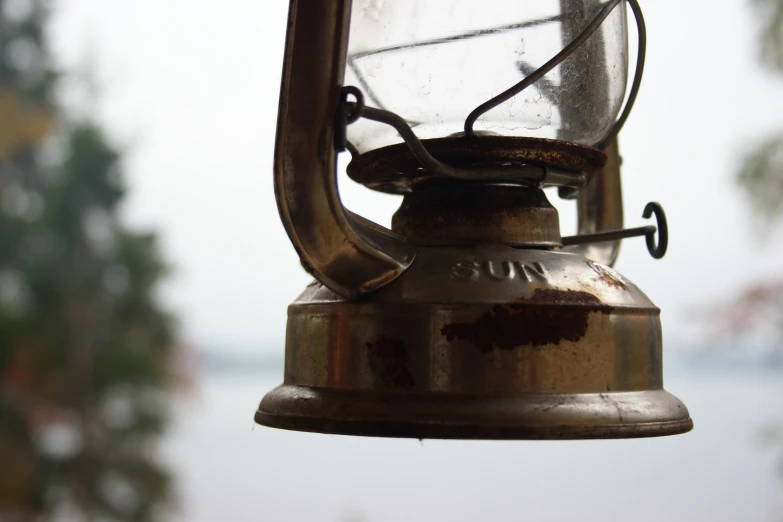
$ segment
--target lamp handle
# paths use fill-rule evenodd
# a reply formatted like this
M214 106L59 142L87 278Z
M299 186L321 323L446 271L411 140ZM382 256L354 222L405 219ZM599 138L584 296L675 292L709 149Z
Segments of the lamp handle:
M384 286L402 274L412 262L416 249L392 232L348 211L341 204L337 186L334 123L341 99L341 88L345 68L351 0L291 0L290 5L278 119L274 166L275 193L280 217L305 269L332 291L348 299L353 299Z

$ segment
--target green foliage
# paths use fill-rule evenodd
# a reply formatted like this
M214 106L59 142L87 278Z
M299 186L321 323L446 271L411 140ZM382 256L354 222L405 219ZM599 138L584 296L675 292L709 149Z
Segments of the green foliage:
M764 224L771 225L783 214L783 132L756 145L746 156L738 176L738 182L750 199L754 211ZM783 0L751 0L761 22L760 44L762 61L776 71L783 73Z
M144 522L158 520L171 495L171 478L154 457L154 443L167 424L166 397L174 380L171 368L174 345L174 321L154 300L155 289L168 270L160 258L155 233L126 230L117 219L117 207L125 193L121 180L121 155L93 121L74 121L59 109L51 94L57 78L51 70L45 50L45 0L0 0L0 119L0 520L48 520L68 508L70 516L100 520ZM44 152L59 142L60 155ZM14 60L14 52L28 54Z
M771 67L783 72L783 1L779 0L752 0L762 25L761 30L760 41L762 61Z
M757 145L745 158L738 178L753 203L753 210L764 222L771 223L783 214L783 133L772 137Z

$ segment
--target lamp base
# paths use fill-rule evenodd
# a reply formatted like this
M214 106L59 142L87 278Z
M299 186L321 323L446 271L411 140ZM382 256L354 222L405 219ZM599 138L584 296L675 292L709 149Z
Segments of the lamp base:
M630 438L663 436L685 433L694 427L684 403L664 390L591 394L532 394L514 397L480 397L451 394L413 394L321 389L283 384L265 397L255 415L256 422L270 427L301 431L348 435L433 439L549 440Z
M347 301L315 282L289 307L284 384L263 397L255 416L257 423L278 428L336 434L425 438L482 439L571 439L648 437L688 432L693 425L685 405L663 389L661 328L658 310L636 286L610 268L568 253L487 245L461 248L420 248L415 262L401 278L357 301Z

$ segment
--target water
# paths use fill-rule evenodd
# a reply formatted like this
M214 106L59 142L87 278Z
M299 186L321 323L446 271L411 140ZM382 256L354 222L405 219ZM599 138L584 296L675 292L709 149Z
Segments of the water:
M195 398L187 398L177 407L175 423L164 445L164 454L177 475L182 519L193 522L294 521L376 522L421 521L614 521L778 521L783 514L783 483L776 474L777 454L761 442L761 429L782 419L783 375L763 371L693 370L679 369L667 376L667 388L686 402L697 425L693 433L674 437L618 441L537 442L487 442L392 440L306 434L256 427L251 417L262 394L278 383L278 375L206 375Z

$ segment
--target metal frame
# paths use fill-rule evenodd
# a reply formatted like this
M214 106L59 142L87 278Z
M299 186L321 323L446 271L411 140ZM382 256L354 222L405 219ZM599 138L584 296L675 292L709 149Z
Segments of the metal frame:
M336 175L336 153L334 145L334 121L340 102L340 93L344 75L351 7L351 0L291 0L281 90L275 154L275 191L280 217L305 269L325 285L342 296L353 299L383 286L402 274L413 260L415 249L387 230L346 211L339 198Z

